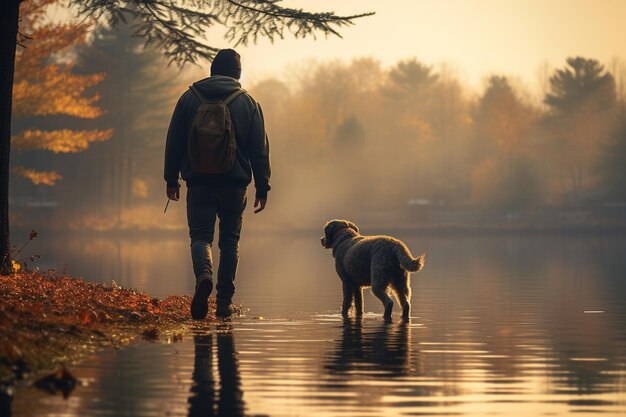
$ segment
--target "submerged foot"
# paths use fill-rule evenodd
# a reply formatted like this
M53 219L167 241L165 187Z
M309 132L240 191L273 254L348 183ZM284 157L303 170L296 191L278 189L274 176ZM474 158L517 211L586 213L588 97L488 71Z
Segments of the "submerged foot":
M212 280L209 278L205 278L198 281L194 295L191 304L191 312L192 318L196 320L200 320L205 318L208 312L208 298L212 290L213 286Z
M218 300L216 310L216 317L219 318L226 318L230 317L236 312L236 308L235 307L232 303L228 302L222 302Z
M393 303L394 302L390 301L384 306L384 313L383 317L385 320L386 321L391 321L392 315Z

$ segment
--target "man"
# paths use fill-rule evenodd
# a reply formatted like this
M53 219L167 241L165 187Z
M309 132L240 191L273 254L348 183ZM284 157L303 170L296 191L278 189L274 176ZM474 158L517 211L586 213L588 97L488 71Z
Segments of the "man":
M167 197L177 202L180 196L178 178L180 173L187 186L187 213L191 246L191 254L196 284L191 306L191 314L194 319L204 319L208 311L208 298L213 288L213 268L211 254L216 218L219 217L219 237L220 259L217 281L217 303L216 316L229 317L233 312L232 298L235 290L234 283L238 262L238 245L242 223L242 215L247 203L246 189L253 176L256 190L254 206L256 214L265 209L270 176L269 145L265 131L263 115L260 106L245 92L236 93L241 89L239 81L241 70L240 55L230 48L218 51L211 66L211 76L197 82L181 96L175 108L169 128L166 142L164 178L167 184ZM223 173L202 173L191 166L188 143L194 117L201 104L207 101L222 102L227 106L232 122L236 147L232 168Z

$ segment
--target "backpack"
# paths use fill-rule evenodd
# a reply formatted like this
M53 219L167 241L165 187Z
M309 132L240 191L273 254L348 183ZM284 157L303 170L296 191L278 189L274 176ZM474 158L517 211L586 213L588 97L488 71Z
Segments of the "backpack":
M247 92L241 88L234 92L223 101L215 100L210 101L205 99L193 84L189 89L199 98L200 103L192 122L188 143L188 153L192 170L197 173L208 174L214 174L225 173L231 170L235 161L237 148L234 127L228 105L240 95Z

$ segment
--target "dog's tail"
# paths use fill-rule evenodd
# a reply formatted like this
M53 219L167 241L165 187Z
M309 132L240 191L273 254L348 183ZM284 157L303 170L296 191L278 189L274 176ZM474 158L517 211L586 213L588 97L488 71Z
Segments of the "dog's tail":
M406 246L402 245L397 245L395 248L395 253L399 263L401 267L407 271L412 272L417 272L421 270L424 266L425 262L425 253L415 259Z

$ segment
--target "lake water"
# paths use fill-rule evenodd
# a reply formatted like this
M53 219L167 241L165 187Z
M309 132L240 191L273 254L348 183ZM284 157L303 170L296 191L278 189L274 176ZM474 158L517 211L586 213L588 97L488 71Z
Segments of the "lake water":
M184 335L181 343L137 341L121 350L104 350L71 367L83 383L67 400L26 387L18 388L13 403L14 416L349 416L493 415L514 416L583 415L626 416L626 239L614 237L460 237L400 236L416 254L428 252L425 270L412 276L412 323L401 324L397 312L392 324L383 323L380 303L366 290L364 319L344 321L340 316L341 290L330 252L322 249L317 236L249 236L244 236L235 300L246 308L244 316ZM177 238L91 239L72 237L47 248L43 239L29 249L42 255L40 267L66 268L74 275L140 289L157 296L192 293L193 281L186 237Z

